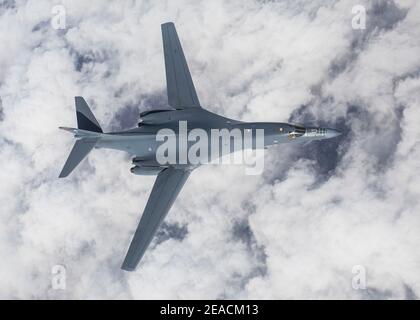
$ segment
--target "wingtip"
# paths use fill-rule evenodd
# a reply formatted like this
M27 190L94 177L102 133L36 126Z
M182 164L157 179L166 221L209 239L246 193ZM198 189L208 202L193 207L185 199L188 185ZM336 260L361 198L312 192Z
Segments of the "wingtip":
M128 259L127 255L123 262L121 266L121 268L122 270L130 272L135 271L136 268L138 263L135 263L132 259Z
M170 21L168 22L162 23L161 26L162 28L172 26L174 26L174 23Z
M58 177L59 178L64 178L68 176L68 174L64 173L62 172L64 171L61 171Z
M128 266L124 264L121 266L122 271L123 270L128 272L132 272L136 269L135 268Z

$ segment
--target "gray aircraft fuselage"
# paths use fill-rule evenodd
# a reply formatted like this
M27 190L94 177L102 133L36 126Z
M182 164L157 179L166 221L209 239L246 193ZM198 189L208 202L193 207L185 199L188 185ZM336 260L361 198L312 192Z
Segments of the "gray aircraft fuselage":
M156 161L156 151L163 142L157 139L158 132L163 129L171 129L175 134L178 141L180 132L180 122L185 121L188 133L194 129L202 129L210 136L211 130L218 129L216 130L226 129L230 131L237 129L244 135L246 130L251 130L252 136L255 139L256 130L261 129L264 137L263 148L270 146L285 143L307 142L317 140L332 138L341 134L334 129L324 128L303 127L281 122L244 122L231 119L218 115L201 108L191 108L182 110L158 110L141 113L141 121L138 127L124 131L108 133L102 134L95 148L107 148L125 151L137 157L132 161L136 166L149 168L144 170L136 170L136 168L132 168L131 172L142 174L155 174L151 167L157 168L163 166ZM170 165L189 167L196 167L196 165L187 164L178 162L179 158L177 155L177 162ZM187 148L188 150L196 141L188 141ZM258 146L254 143L248 147L256 150ZM220 156L226 155L220 144ZM233 142L227 152L238 151L233 149ZM241 144L241 150L247 148L246 144ZM177 143L176 148L180 147Z
M185 121L188 132L194 129L203 129L210 137L212 129L226 129L230 131L237 129L244 135L246 130L251 130L254 139L256 130L262 129L264 138L263 147L286 143L306 142L331 138L339 135L340 133L333 129L308 127L306 128L287 123L267 122L244 122L231 119L218 115L201 108L192 108L181 110L158 110L141 113L141 121L138 127L120 132L103 133L96 145L96 148L107 148L125 151L136 156L134 160L134 165L149 167L159 167L160 165L156 160L156 152L163 141L158 141L157 136L159 131L163 129L171 129L175 134L178 141L180 133L180 122ZM178 162L179 156L176 162L170 165L188 166L192 165ZM187 148L191 147L196 141L188 141ZM220 156L227 154L222 152L221 146L219 144L219 152ZM233 142L228 151L233 153ZM254 149L258 146L254 143L250 148ZM147 170L143 172L139 171L142 174L147 174ZM247 148L243 143L241 149ZM133 174L137 171L132 170Z

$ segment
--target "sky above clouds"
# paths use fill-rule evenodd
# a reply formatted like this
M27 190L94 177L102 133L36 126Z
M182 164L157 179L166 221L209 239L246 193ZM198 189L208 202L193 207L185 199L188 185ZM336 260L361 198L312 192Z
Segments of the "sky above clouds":
M411 299L420 297L420 184L420 3L414 0L330 1L202 1L181 0L177 1L9 1L0 2L0 216L0 298L103 299L199 298L292 299ZM68 179L57 178L72 145L72 136L56 128L75 125L74 96L84 96L105 131L135 127L140 111L163 108L167 105L160 23L174 21L184 49L201 104L210 111L244 121L280 121L337 128L344 133L340 138L306 145L286 145L266 151L264 174L256 176L245 175L241 166L206 166L193 172L136 272L123 272L120 267L154 181L153 177L131 175L130 155L110 150L94 150ZM66 290L54 290L51 285L53 265L64 265L66 270ZM58 31L51 26L52 8L57 4L64 5L66 16L66 28ZM352 29L352 7L362 5L367 9L366 29ZM354 266L363 266L366 272L366 290L355 290L352 286Z

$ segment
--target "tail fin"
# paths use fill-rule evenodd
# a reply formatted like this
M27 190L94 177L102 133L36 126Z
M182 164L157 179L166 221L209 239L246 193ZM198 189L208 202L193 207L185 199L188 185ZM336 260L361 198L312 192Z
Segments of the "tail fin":
M78 129L73 128L59 127L61 129L74 133L75 137L80 139L76 141L62 170L59 176L61 178L68 176L87 155L94 147L99 139L101 133L103 132L100 126L83 97L75 97L76 112Z
M78 96L76 97L75 98L76 112L77 118L78 128L83 130L97 132L101 133L103 132L98 122L83 97Z

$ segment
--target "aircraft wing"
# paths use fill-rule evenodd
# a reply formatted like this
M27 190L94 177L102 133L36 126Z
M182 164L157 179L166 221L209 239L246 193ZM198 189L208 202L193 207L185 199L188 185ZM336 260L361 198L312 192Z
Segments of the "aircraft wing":
M139 224L133 238L122 266L122 269L128 271L133 271L140 261L156 232L172 205L187 179L190 173L190 171L170 167L160 172L157 177Z
M195 90L194 86L186 60L175 28L174 23L166 23L161 25L163 42L167 86L168 104L175 109L183 109L193 107L200 107L200 103Z

